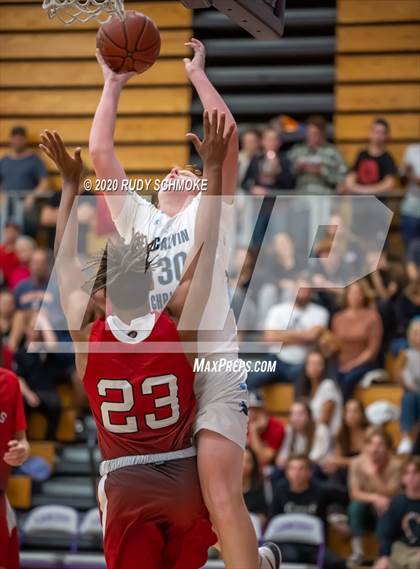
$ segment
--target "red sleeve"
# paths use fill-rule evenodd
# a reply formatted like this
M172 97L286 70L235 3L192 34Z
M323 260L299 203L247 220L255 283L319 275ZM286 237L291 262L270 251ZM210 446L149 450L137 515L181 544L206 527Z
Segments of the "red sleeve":
M16 394L15 417L15 432L22 431L26 430L26 421L24 409L24 405L23 396L22 397L19 381L17 380Z
M270 417L268 427L262 438L266 444L276 451L281 447L284 438L285 430L282 422L274 417Z

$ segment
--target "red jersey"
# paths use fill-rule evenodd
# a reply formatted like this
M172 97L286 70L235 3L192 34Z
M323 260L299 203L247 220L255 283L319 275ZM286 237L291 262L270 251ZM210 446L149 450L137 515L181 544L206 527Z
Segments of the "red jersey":
M0 492L5 492L10 471L10 467L4 462L3 457L8 448L8 442L15 438L16 432L25 430L26 428L23 399L21 393L19 381L15 374L3 368L0 368Z
M269 419L266 430L261 434L261 439L271 448L276 451L281 447L285 434L285 430L282 422L274 417L270 416Z
M2 272L7 286L12 289L11 277L16 268L21 264L14 250L7 250L4 245L0 245L0 272Z
M191 446L192 425L195 419L196 403L193 389L194 373L184 353L157 353L137 352L135 345L130 352L131 345L120 343L107 327L105 320L101 319L94 322L89 341L90 345L104 342L121 344L124 349L120 352L95 353L95 350L89 349L87 365L83 381L98 431L98 441L104 461L124 456L152 454L184 449ZM166 314L160 314L151 333L142 343L163 342L179 342L179 336L174 323Z

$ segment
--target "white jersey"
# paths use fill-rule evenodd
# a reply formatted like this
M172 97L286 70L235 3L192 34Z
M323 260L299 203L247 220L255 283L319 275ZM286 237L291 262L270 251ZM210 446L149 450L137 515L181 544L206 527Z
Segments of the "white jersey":
M149 242L155 241L156 250L151 254L157 256L158 266L154 273L154 289L149 296L152 310L160 311L164 309L180 281L186 257L194 241L196 217L201 195L196 196L186 208L173 217L169 216L135 193L129 193L121 212L114 220L118 232L127 241L131 238L133 231L145 234ZM238 352L236 322L230 306L228 279L228 272L231 238L230 234L234 227L234 206L223 202L220 229L220 237L215 262L211 292L201 322L199 336L201 352L205 354L214 353Z

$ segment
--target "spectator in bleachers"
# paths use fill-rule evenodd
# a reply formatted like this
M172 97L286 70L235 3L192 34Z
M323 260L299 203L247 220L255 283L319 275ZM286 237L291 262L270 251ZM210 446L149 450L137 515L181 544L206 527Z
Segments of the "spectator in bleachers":
M21 233L20 227L15 223L10 221L5 224L3 232L3 242L0 246L0 287L5 286L12 289L11 280L11 276L13 272L19 264L19 260L17 256L15 248L17 239Z
M316 423L324 424L332 435L336 435L341 425L343 408L342 395L335 381L327 376L327 363L320 351L312 351L307 356L305 362L304 370L296 386L296 399L306 398L310 403L313 418Z
M24 198L25 218L25 233L33 234L36 229L35 220L33 216L33 207L36 197L45 193L48 189L48 176L46 168L42 161L28 146L28 138L26 129L21 126L16 126L11 129L9 138L10 148L8 153L0 159L0 184L5 192L22 192ZM14 215L19 212L13 208L7 213ZM30 192L25 198L25 192Z
M380 542L380 557L374 565L374 569L417 569L420 565L420 458L416 457L409 460L405 465L402 480L404 488L404 493L393 498L389 508L380 521L378 531Z
M338 354L338 369L337 376L345 401L351 397L355 388L364 375L375 368L382 340L383 332L381 319L377 310L370 307L370 300L367 294L365 281L358 281L345 289L344 309L333 316L331 327L333 332L340 342L340 350Z
M255 129L249 129L244 131L240 137L239 169L238 170L238 184L241 186L253 158L261 154L261 133Z
M282 472L285 468L290 457L294 455L304 455L309 457L312 462L317 464L323 461L329 451L331 439L330 433L325 424L321 423L316 424L313 419L310 405L305 401L295 401L291 407L285 437L280 450L276 458L276 466Z
M401 217L401 231L402 239L407 247L412 240L420 238L420 144L412 144L407 147L404 155L401 172L402 178L406 186L406 192L400 207Z
M268 311L272 306L291 299L293 297L295 289L295 281L300 271L299 263L295 253L295 246L293 241L289 234L281 232L274 235L270 243L268 252L263 258L260 271L262 272L260 291L258 298L258 319L260 323L264 322Z
M258 516L262 526L264 526L267 520L268 514L268 506L264 486L264 482L257 456L253 449L251 447L247 447L244 454L243 479L243 491L245 503L249 512Z
M398 449L398 454L411 454L413 447L413 443L412 439L413 429L420 426L420 316L411 321L407 332L408 342L408 348L401 352L396 363L395 372L398 380L404 389L404 393L401 403L400 428L402 437Z
M14 297L12 292L8 290L0 291L0 332L2 336L4 344L7 344L11 332L14 315L16 306Z
M348 469L353 458L361 454L364 446L366 431L368 424L362 403L356 399L349 399L344 408L344 419L336 438L334 451L328 454L322 464L324 472L335 479L345 487L347 483Z
M242 183L243 190L251 196L266 197L262 202L251 206L255 216L258 214L252 234L254 244L260 245L263 241L274 203L273 193L279 193L283 190L290 190L294 189L295 182L286 153L281 151L282 142L281 135L273 127L266 127L262 135L262 153L252 159ZM278 223L278 230L282 230L288 221L285 216L277 216L272 220Z
M25 235L22 235L16 240L15 251L18 261L18 263L11 274L9 280L11 289L15 289L20 282L30 277L30 268L29 268L32 255L36 248L36 243L33 238Z
M46 315L40 311L32 313L25 331L25 339L14 356L14 370L21 380L22 392L28 409L35 409L44 415L47 420L47 439L55 440L57 427L60 419L61 405L57 390L58 381L64 378L65 371L62 366L60 359L53 352L57 339L55 333L51 330L51 326ZM45 349L38 347L37 351L28 352L28 347L31 342L43 343L49 342Z
M252 195L261 196L267 195L269 190L289 190L294 188L295 181L291 171L289 161L285 153L281 151L282 142L281 135L273 127L268 127L263 130L261 142L263 151L252 159L242 183L242 187Z
M294 383L302 371L307 354L316 343L328 325L329 315L325 308L312 302L313 291L307 278L301 276L296 285L297 296L295 301L291 300L274 306L269 310L265 323L265 330L263 334L264 341L271 343L270 354L267 359L276 362L276 372L249 372L248 377L248 385L251 390L255 390L269 383L284 382Z
M408 279L413 282L420 279L420 237L411 241L407 249L406 264L406 271Z
M256 394L251 394L249 401L249 416L248 439L248 444L255 454L261 467L267 466L273 463L275 456L282 444L285 432L283 424L280 420L272 416L265 410L263 401Z
M390 349L394 355L398 355L401 350L407 348L406 332L412 319L420 315L420 275L410 282L395 299L392 304L394 313L395 331L394 339L391 343Z
M368 147L360 152L352 169L346 179L346 189L349 193L356 194L382 194L395 189L397 182L397 169L393 156L386 150L390 135L390 125L385 119L379 118L374 120L371 126L369 136L369 143Z
M381 254L375 271L366 277L366 281L371 291L372 295L379 303L382 301L386 302L395 296L399 289L399 280L396 268L389 262L387 251L385 249ZM377 258L377 253L376 251L372 254Z
M362 536L368 532L376 530L378 519L388 510L392 496L396 495L400 488L401 478L401 462L392 455L392 439L387 432L379 428L370 428L367 434L363 453L351 462L349 473L349 489L351 501L349 508L349 520L351 531L352 556L350 560L351 566L360 565L364 559L364 553Z
M296 176L296 189L310 194L324 194L335 190L337 186L344 181L347 169L346 165L341 155L335 146L327 142L326 137L326 132L327 124L324 117L314 115L309 118L307 122L305 134L305 142L302 144L295 144L289 152L288 156L292 164L293 171Z
M60 341L70 341L66 322L60 305L58 289L55 282L50 283L51 269L51 251L39 246L32 254L29 264L30 276L18 284L14 291L17 307L10 342L10 347L14 351L18 348L25 334L29 311L43 309L57 336ZM73 354L64 353L60 355L64 367L74 368Z
M320 518L326 528L327 522L327 514L330 506L339 504L345 506L347 502L347 493L332 484L323 484L313 479L311 461L304 455L295 455L288 459L286 467L286 478L278 482L274 492L273 503L271 512L272 516L295 513L312 515ZM317 547L301 544L285 544L281 543L283 561L291 563L305 563L316 564L317 554ZM343 559L330 550L326 549L324 565L324 569L344 569L346 565Z

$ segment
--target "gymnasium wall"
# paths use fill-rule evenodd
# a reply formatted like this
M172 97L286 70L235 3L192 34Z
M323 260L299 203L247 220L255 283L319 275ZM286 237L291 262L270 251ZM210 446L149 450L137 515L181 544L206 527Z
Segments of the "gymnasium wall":
M390 121L392 132L392 143L389 148L400 163L406 144L420 141L420 2L416 0L337 0L337 31L335 135L340 148L348 162L352 163L361 145L366 144L369 125L373 117L382 116Z
M0 155L6 150L8 134L12 125L21 124L27 127L33 144L37 144L40 131L45 128L58 130L69 145L82 145L85 163L91 168L87 148L90 127L101 92L102 82L101 71L95 60L95 37L98 24L94 22L65 26L57 19L50 20L41 8L42 0L0 0ZM144 12L156 22L162 33L162 50L159 62L144 75L132 79L122 94L115 138L117 153L123 165L132 177L161 175L174 165L188 162L189 149L184 140L190 126L191 89L186 77L182 60L187 53L184 43L191 37L192 14L177 1L155 1L141 2L125 1L125 8ZM49 164L53 184L59 184L53 165Z

